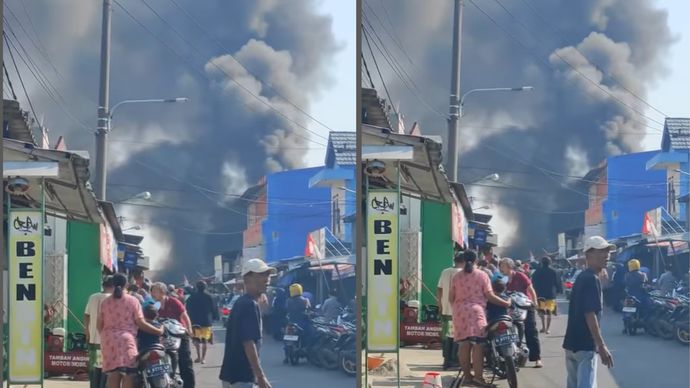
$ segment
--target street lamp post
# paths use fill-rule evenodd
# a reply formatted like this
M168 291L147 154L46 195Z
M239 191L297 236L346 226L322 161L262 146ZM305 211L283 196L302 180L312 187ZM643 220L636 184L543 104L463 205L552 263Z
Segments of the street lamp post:
M99 117L99 128L96 135L97 141L96 174L96 195L99 200L106 200L107 176L107 136L110 132L112 128L112 121L117 108L123 105L130 104L159 103L176 103L189 101L189 98L172 98L170 99L148 99L126 100L120 102L114 105L112 109L105 108L106 115L104 119Z
M458 181L458 170L459 148L458 134L459 126L459 120L463 115L463 109L466 98L472 94L482 92L516 92L529 91L533 90L533 86L521 86L523 87L505 88L487 88L473 89L465 93L461 98L457 106L451 106L451 112L449 120L449 130L448 159L447 163L448 165L449 177L451 181L456 182Z

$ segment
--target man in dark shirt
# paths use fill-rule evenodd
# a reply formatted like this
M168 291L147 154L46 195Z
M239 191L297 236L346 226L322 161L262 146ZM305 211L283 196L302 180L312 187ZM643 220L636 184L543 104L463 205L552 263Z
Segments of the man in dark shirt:
M274 268L270 267L260 259L252 259L243 264L242 275L246 292L234 304L228 323L224 356L219 378L223 381L223 388L272 388L260 364L259 351L262 336L261 327L261 313L257 301L266 291L270 280L270 276L276 272Z
M605 239L599 236L592 236L585 243L584 250L588 267L579 274L572 289L570 301L567 327L563 345L566 354L567 382L567 388L587 388L596 386L597 353L601 358L602 363L611 369L613 365L613 359L602 338L599 323L602 307L602 293L599 275L605 267L611 251L616 249L615 245L608 244Z
M550 334L551 317L556 308L556 294L562 292L562 286L557 274L551 267L551 259L548 257L542 257L541 267L536 270L532 276L532 282L538 298L539 311L542 327L541 333Z
M212 320L219 320L219 313L212 296L206 292L206 284L203 280L196 283L196 292L192 292L186 303L187 310L193 327L193 338L197 356L197 361L204 365L207 352L207 344L211 341L212 335Z

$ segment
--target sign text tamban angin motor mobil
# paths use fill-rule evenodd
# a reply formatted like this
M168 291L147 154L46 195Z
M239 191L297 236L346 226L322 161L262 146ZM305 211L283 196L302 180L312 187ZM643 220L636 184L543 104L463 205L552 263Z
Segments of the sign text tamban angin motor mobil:
M395 191L376 191L368 192L367 201L367 306L367 350L377 352L392 352L397 350L399 325L398 286L399 214L399 194Z
M401 337L422 337L439 338L442 330L442 326L438 324L434 325L407 325L403 324L401 328Z
M9 281L9 363L8 378L11 383L33 384L42 382L43 324L42 270L43 258L43 216L41 211L17 209L9 212L9 243L8 247L9 257L8 275Z
M81 370L86 371L88 368L89 356L87 352L78 352L56 353L46 352L45 357L45 368L46 372L57 374L73 374Z

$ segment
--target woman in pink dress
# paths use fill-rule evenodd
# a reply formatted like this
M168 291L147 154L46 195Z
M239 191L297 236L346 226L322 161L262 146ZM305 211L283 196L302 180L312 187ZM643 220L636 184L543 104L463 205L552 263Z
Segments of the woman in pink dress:
M483 376L483 347L486 336L487 322L485 309L488 301L501 306L510 307L511 303L498 297L493 293L489 276L484 272L475 268L475 263L478 255L471 249L460 253L461 257L458 261L460 265L464 265L463 270L454 275L451 285L451 291L449 295L449 299L452 306L454 331L454 340L460 344L459 359L462 371L464 371L463 382L470 381L481 386L486 386ZM470 372L473 365L474 377Z
M157 328L147 323L144 319L140 302L134 297L124 292L126 288L127 280L123 274L115 274L113 278L115 289L112 295L105 299L101 305L97 326L101 337L102 361L103 369L107 374L107 388L134 388L137 371L137 357L138 353L136 338L139 329L154 334L163 335L163 328Z

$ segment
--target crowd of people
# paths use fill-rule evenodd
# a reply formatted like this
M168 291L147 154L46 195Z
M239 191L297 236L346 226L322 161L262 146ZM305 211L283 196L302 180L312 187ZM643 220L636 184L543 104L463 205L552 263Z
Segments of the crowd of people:
M483 377L484 351L489 322L507 313L512 304L506 292L519 292L525 294L532 302L533 308L528 310L524 326L524 341L529 351L529 360L535 368L543 368L539 333L550 334L552 320L557 314L556 296L563 291L560 276L551 266L551 260L547 255L538 262L534 260L525 264L509 258L500 259L489 252L482 252L481 258L474 250L457 251L454 260L454 266L442 271L437 288L437 297L443 325L443 339L447 335L452 321L453 330L452 337L458 345L458 358L463 375L463 380L479 386L488 386ZM577 385L577 381L589 381L593 372L586 373L581 371L583 363L591 361L590 353L585 354L580 352L597 350L605 365L611 365L612 361L595 324L591 318L601 311L601 287L599 277L608 260L609 245L600 237L588 240L586 273L573 290L564 345L569 374L568 388L590 385ZM541 322L541 329L537 328L537 315ZM596 304L596 293L600 295Z
M160 321L166 319L176 320L184 327L187 333L181 340L176 366L185 388L195 387L194 362L191 355L191 342L195 344L197 356L196 363L205 363L207 344L212 342L212 321L218 318L218 310L203 281L197 283L195 290L186 290L159 282L153 283L144 278L142 272L136 272L131 283L125 275L119 273L107 277L103 280L101 292L91 295L87 303L84 318L90 361L90 375L91 387L130 388L135 386L138 373L138 358L142 352L159 343L164 331Z

